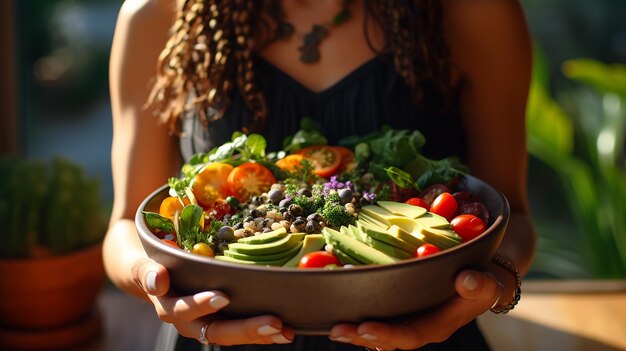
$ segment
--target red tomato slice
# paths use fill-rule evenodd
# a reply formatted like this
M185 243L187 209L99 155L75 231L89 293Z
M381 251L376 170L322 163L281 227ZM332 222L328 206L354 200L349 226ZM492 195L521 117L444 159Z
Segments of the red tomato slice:
M333 146L331 147L338 151L341 156L341 162L338 171L338 173L348 172L353 170L357 165L353 151L346 147L340 146Z
M234 168L230 173L228 177L228 184L234 196L238 198L242 202L247 202L253 195L260 195L270 189L271 185L275 183L276 180L271 171L262 165L257 163L250 162L246 162Z
M306 159L312 162L315 168L313 172L320 177L328 178L333 175L336 174L341 164L341 154L333 147L321 145L307 147L296 153L301 155Z
M334 264L340 267L341 263L337 257L333 253L325 251L317 251L306 254L300 259L299 264L299 268L322 268L328 265Z
M486 224L478 217L471 214L462 214L453 218L450 223L454 231L466 242L474 238L483 233L486 228Z
M230 195L230 188L228 182L228 177L234 167L229 164L220 162L208 164L199 174L195 176L192 187L192 191L199 204L205 208L210 207L216 200L223 199Z

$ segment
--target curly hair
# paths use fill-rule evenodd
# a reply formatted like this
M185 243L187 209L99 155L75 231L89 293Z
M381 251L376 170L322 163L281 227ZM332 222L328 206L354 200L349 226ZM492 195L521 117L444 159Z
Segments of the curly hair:
M184 112L190 109L197 111L202 122L206 125L221 117L230 104L229 97L233 89L239 89L252 115L252 124L247 131L260 130L264 126L268 112L264 96L255 79L255 65L252 51L272 41L271 24L256 15L262 7L263 0L185 0L171 29L171 36L158 59L155 81L147 103L163 123L167 124L170 131L176 134L180 132L180 119ZM449 53L443 37L441 4L438 0L365 0L366 22L371 16L383 30L386 45L379 54L388 53L393 59L394 68L412 89L417 104L428 98L440 98L443 106L447 106L452 92ZM252 32L265 31L266 42L253 44ZM366 31L367 42L374 51ZM219 113L207 113L215 110Z

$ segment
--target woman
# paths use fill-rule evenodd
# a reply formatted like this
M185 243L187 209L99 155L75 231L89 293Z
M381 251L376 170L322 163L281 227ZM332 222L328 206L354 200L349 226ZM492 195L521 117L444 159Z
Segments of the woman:
M360 350L364 347L382 349L488 349L473 320L491 308L505 310L514 306L516 295L515 266L522 275L528 271L534 250L534 232L529 218L526 191L525 107L531 70L531 45L522 10L515 0L456 1L452 0L378 1L356 0L209 1L127 0L121 7L112 48L110 78L114 128L112 154L115 200L109 229L104 246L105 267L111 280L120 288L150 301L163 321L172 324L182 336L221 345L257 345L232 350L256 349L269 350ZM402 324L367 323L334 325L329 337L296 337L291 329L275 316L260 316L243 320L210 319L210 315L229 304L228 296L214 290L190 296L170 296L168 271L147 257L138 241L132 218L142 199L176 173L191 154L222 143L234 131L244 129L262 132L275 150L285 136L296 131L302 115L318 120L332 143L344 136L370 132L384 125L421 130L427 139L427 157L461 156L473 173L506 194L513 213L498 255L506 259L489 265L486 272L467 270L458 274L455 284L458 295L439 309Z

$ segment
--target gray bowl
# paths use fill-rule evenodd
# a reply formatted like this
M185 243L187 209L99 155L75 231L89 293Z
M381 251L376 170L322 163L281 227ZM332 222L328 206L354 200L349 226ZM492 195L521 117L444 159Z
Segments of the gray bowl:
M459 189L469 191L481 197L489 212L491 220L487 230L472 241L424 258L404 260L393 264L359 266L347 269L329 270L254 266L226 262L191 254L162 243L150 230L145 221L142 210L158 212L159 204L168 194L168 186L164 185L146 198L138 209L135 220L141 242L149 257L166 267L170 271L171 287L175 294L186 295L208 290L220 290L230 297L231 303L219 313L227 318L237 318L268 314L275 315L294 328L297 334L327 335L333 325L340 322L356 322L368 320L396 321L427 310L445 302L455 295L454 282L456 274L464 268L483 268L492 258L502 239L508 222L510 211L508 202L502 194L486 183L474 177L466 176L459 185Z

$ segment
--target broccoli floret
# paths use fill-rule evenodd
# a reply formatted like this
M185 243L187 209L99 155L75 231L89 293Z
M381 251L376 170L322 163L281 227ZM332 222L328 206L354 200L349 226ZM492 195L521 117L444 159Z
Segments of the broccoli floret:
M355 223L356 217L351 214L347 212L346 208L338 202L327 201L324 205L320 212L320 213L325 220L327 226L336 229L340 228L342 226L347 226Z
M314 213L324 205L324 199L320 197L318 198L314 197L310 198L303 195L297 195L292 198L292 203L300 206L303 210L304 216L308 216L310 214Z

